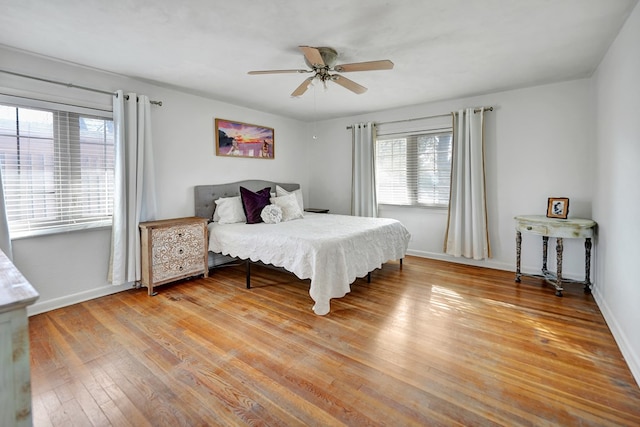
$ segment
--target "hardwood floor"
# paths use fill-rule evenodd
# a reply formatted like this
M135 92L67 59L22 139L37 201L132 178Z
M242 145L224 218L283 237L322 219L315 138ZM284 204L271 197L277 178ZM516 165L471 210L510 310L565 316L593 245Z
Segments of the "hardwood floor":
M401 271L398 263L390 263L372 274L372 284L358 278L347 297L332 301L328 316L315 316L308 292L309 283L289 274L262 267L252 267L252 290L244 289L244 266L213 269L211 277L158 287L158 296L149 297L145 289L135 289L30 317L34 426L171 426L248 425L289 426L440 425L575 426L640 425L640 392L592 296L583 294L581 285L567 285L562 299L540 280L524 277L521 284L514 283L513 273L408 257Z

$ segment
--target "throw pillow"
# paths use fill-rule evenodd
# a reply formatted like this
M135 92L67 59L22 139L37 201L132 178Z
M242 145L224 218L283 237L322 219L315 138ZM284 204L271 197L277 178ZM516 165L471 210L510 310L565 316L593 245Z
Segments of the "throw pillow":
M261 217L264 222L268 224L276 224L282 222L282 210L279 206L272 204L265 206L261 213Z
M237 197L220 198L215 201L216 207L213 220L221 224L243 223L247 221L240 196L235 196Z
M296 198L301 212L304 212L303 197L301 189L298 189L291 192L289 192L277 185L276 186L276 197L279 197L287 195L292 193L296 195Z
M241 186L240 187L240 192L243 205L248 224L252 224L262 222L261 213L264 207L269 204L270 194L270 187L267 187L257 192L254 192Z
M270 200L272 204L279 206L282 210L282 221L289 221L294 219L303 218L303 214L299 207L297 200L296 195L292 193L279 197L271 198Z

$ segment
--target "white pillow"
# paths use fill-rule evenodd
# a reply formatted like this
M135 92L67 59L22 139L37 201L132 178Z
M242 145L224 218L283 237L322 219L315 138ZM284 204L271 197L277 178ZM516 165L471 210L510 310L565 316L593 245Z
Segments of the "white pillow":
M218 201L221 201L221 203L224 203L224 199L227 199L225 198L220 198L216 200L215 199L214 203L216 206L214 207L214 211L212 219L212 221L217 222L220 220L219 209L217 208L218 204Z
M276 224L282 222L282 216L283 212L281 208L275 204L271 204L264 207L261 213L261 217L264 223L271 224Z
M242 204L241 197L237 195L236 197L220 198L215 201L216 207L214 214L213 220L218 222L220 224L245 223L247 221Z
M279 197L271 198L270 201L273 204L280 207L282 210L282 222L293 220L294 219L303 218L303 214L299 207L297 200L296 195L292 193Z
M299 206L300 211L304 213L303 197L301 189L294 190L293 192L289 192L277 185L276 186L276 196L279 197L294 193L296 196L297 202Z

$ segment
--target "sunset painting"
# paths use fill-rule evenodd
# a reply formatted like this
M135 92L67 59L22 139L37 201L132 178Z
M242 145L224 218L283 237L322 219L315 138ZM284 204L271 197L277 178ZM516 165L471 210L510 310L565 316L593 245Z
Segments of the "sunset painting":
M258 158L273 159L275 154L274 129L266 127L216 118L215 121L216 155L221 156Z

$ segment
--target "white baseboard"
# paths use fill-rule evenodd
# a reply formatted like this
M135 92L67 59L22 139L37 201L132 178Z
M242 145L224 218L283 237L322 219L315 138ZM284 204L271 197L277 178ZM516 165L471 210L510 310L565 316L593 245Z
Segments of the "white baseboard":
M595 300L623 356L638 386L640 387L640 356L634 352L625 334L619 325L613 313L608 306L605 300L599 292L599 288L595 287L592 292Z
M78 303L130 289L132 288L130 284L125 285L117 286L106 286L61 297L47 300L39 301L28 307L27 309L28 316L31 316Z
M515 271L515 266L510 264L489 259L480 261L461 257L455 257L440 253L412 250L408 250L407 254L424 258L435 259L455 263L476 266L508 271Z
M408 249L407 254L424 258L435 259L455 263L495 269L499 270L515 272L515 261L513 264L509 263L496 261L492 259L482 260L475 260L462 257L456 257L440 253L435 253L423 251L409 250ZM522 266L521 271L527 274L533 274L537 275L541 274L540 270L536 267ZM584 275L580 276L576 274L567 273L563 273L563 278L580 281L584 280Z

